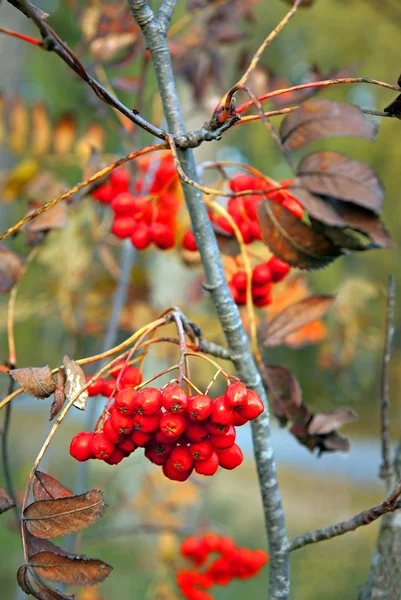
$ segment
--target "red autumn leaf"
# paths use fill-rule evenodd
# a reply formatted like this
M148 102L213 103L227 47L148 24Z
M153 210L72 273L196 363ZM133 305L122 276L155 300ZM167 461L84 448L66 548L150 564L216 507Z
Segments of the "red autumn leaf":
M35 477L33 483L33 494L35 501L46 500L52 500L61 498L74 497L74 493L65 487L53 477L41 471L35 471Z

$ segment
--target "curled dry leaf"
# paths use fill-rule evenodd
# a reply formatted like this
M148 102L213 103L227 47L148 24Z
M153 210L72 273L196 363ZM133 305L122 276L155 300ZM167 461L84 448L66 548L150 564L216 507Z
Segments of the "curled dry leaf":
M292 151L300 149L309 143L318 139L341 136L348 137L361 137L371 140L375 139L378 127L375 122L368 120L364 114L358 107L329 100L316 98L306 101L296 110L286 116L283 120L280 127L280 138L286 150Z
M66 595L58 590L55 590L47 586L36 577L32 568L27 565L23 565L18 569L17 576L17 582L21 589L27 594L32 596L38 600L74 600L74 596Z
M50 410L50 414L49 421L53 420L60 412L65 402L66 398L65 390L66 378L66 374L64 369L60 369L57 374L56 383L56 388L54 394L54 400L51 406Z
M323 235L305 224L297 217L277 203L266 199L260 201L258 207L258 217L263 241L269 248L274 255L294 267L301 269L311 270L321 268L326 266L343 254L342 250Z
M338 408L331 411L319 413L313 416L308 426L308 433L312 435L317 434L326 434L336 430L344 425L357 419L357 415L351 408Z
M82 495L51 500L43 500L32 503L24 510L23 517L28 531L39 538L52 538L76 532L86 528L90 526L96 522L103 516L106 506L103 499L103 495L101 491L93 489Z
M261 367L261 374L264 385L266 386L272 398L273 411L281 426L285 426L289 420L307 422L309 413L302 403L302 391L299 383L295 375L286 367L282 365L273 365L263 364Z
M14 285L18 282L21 277L24 263L24 259L9 249L4 245L0 245L0 293L5 293L11 290Z
M54 391L56 387L56 384L52 376L52 372L47 364L45 367L37 368L30 368L13 369L8 372L16 382L20 385L24 392L31 396L41 399L49 397Z
M62 485L61 483L51 476L41 471L35 471L35 477L33 483L33 494L35 501L46 500L51 500L70 497L75 497L74 493Z
M335 297L327 295L318 295L305 298L288 306L268 323L262 326L260 333L262 337L262 344L266 347L272 347L280 345L285 342L287 337L302 327L320 319L324 316L334 303Z
M48 580L60 582L70 585L94 585L103 581L112 571L112 567L106 563L97 559L87 558L82 555L76 555L72 558L60 555L50 552L41 552L34 555L29 558L29 564L35 571L38 576Z
M399 119L401 119L401 95L398 95L396 99L392 101L389 105L384 108L384 112L385 112Z
M0 487L0 514L1 514L9 510L15 506L15 502L13 500L6 491L5 489Z
M81 367L74 362L69 356L65 355L63 361L66 377L65 389L64 389L68 403L86 384L86 380L85 375ZM89 393L85 389L78 397L74 404L75 407L81 410L85 410Z

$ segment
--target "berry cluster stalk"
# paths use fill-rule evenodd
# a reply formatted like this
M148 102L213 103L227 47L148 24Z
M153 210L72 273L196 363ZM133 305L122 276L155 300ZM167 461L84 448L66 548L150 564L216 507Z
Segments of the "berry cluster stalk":
M215 236L203 201L201 192L189 184L183 183L184 194L191 220L193 230L204 268L207 282L206 286L212 297L218 317L227 340L232 360L241 379L247 387L251 387L263 398L266 406L267 400L260 376L253 359L237 307L229 291ZM283 510L277 480L275 463L271 442L269 414L267 409L252 425L252 431L255 456L262 496L268 537L270 560L270 575L269 596L271 600L286 599L289 595L289 555L285 550L287 540ZM164 17L160 23L144 0L128 0L132 14L142 30L155 70L169 132L176 135L185 133L186 129L177 93L170 55L166 39L167 22L166 15L171 15L175 6L176 0L163 0L161 12ZM183 169L193 181L198 182L196 167L192 150L178 148L177 153Z

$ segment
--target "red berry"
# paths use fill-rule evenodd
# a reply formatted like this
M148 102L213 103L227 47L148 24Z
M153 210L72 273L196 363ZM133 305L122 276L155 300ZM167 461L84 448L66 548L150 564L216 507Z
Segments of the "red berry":
M225 392L224 396L225 402L229 408L235 409L239 409L243 406L247 399L247 388L243 383L239 381L235 381L228 386Z
M117 378L121 371L124 367L126 362L125 359L121 359L115 363L110 372L110 374L113 378Z
M258 307L262 307L270 305L273 301L272 294L271 286L269 285L268 284L267 288L262 295L258 295L253 297L253 303Z
M162 405L167 411L175 413L180 413L186 410L188 402L188 398L186 393L181 387L177 385L169 384L162 391Z
M131 438L134 443L139 447L144 447L150 442L152 438L151 434L143 432L144 431L138 430L134 430L131 434Z
M246 290L247 282L247 277L246 272L241 270L241 271L236 272L233 276L231 280L231 284L239 291L244 291Z
M211 476L215 474L219 466L219 459L217 453L214 451L208 459L199 461L199 460L195 462L195 471L200 474L207 476Z
M248 390L247 396L247 400L244 406L238 411L240 416L248 420L252 420L258 417L264 410L264 406L263 402L257 393L252 390Z
M162 466L163 474L168 478L172 480L179 481L184 481L188 479L192 472L192 468L187 471L179 471L172 466L168 459Z
M273 283L277 283L286 277L290 270L290 266L288 264L276 257L272 257L267 263L270 269Z
M235 302L238 304L239 297L239 293L236 287L230 282L228 285L230 292Z
M98 459L106 459L110 457L115 450L115 446L103 432L99 432L94 434L90 445L93 456Z
M304 210L302 205L293 197L289 194L288 195L282 202L282 206L297 217L297 218L301 219L303 218Z
M263 263L256 265L252 272L252 284L258 286L262 286L270 282L272 278L271 271L268 263Z
M178 439L182 436L178 435L167 435L162 431L160 429L154 432L154 440L159 443L166 444L172 444L178 442Z
M115 448L111 455L106 458L103 458L104 462L105 462L110 465L116 465L120 463L123 459L125 456L125 454L119 447Z
M198 250L196 242L195 237L192 231L187 231L184 235L182 241L182 246L187 250L192 251L196 251Z
M128 435L125 439L118 443L118 448L122 450L124 452L130 454L135 451L137 447L136 445Z
M120 440L122 436L122 435L116 432L113 427L111 423L111 419L109 418L104 421L103 426L103 431L108 438L113 444L117 444Z
M231 179L229 183L230 189L234 192L244 191L254 189L259 189L258 183L258 179L254 176L248 174L242 173L236 173Z
M200 461L207 460L212 454L214 450L212 443L208 440L203 440L205 441L195 442L191 443L189 448L192 458L196 461Z
M185 437L191 442L196 442L204 440L208 437L208 431L203 423L187 423L185 431Z
M219 552L220 544L220 537L217 535L213 533L208 533L203 536L202 540L203 542L207 547L210 553L215 552Z
M131 236L135 228L135 222L133 218L128 216L116 216L113 222L111 230L113 234L122 239L127 238Z
M87 388L88 395L91 397L96 396L102 394L103 390L103 385L104 381L103 378L99 377L98 379ZM86 378L86 382L87 382L93 377L91 376L87 376Z
M97 200L101 203L107 204L111 203L115 195L115 191L110 184L104 184L98 188L93 192L92 197Z
M219 549L220 553L224 556L231 555L233 552L235 548L235 544L231 537L220 537Z
M237 427L245 425L248 421L249 420L244 418L236 411L234 411L233 414L233 418L232 422L233 426Z
M83 462L93 457L92 449L91 448L91 444L94 434L91 432L81 432L76 435L72 440L70 446L70 455L80 462Z
M136 408L140 414L148 416L156 414L161 408L162 404L162 397L160 392L158 389L149 387L141 390L137 396L136 401Z
M205 424L207 430L209 434L215 436L219 436L223 435L229 430L230 426L230 424L223 425L223 424L218 423L214 423L209 420ZM235 417L235 411L232 416L233 416L233 420Z
M263 566L268 562L268 554L264 550L258 549L260 550L254 550L252 553L252 559L254 564L257 569L259 569Z
M121 215L125 216L129 216L133 219L133 213L136 204L135 199L133 195L126 191L125 192L119 193L115 196L111 204L112 209L118 214L118 219Z
M151 242L150 229L148 225L142 221L137 223L137 224L131 236L131 241L134 246L139 250L147 248Z
M223 449L230 448L235 443L236 435L236 431L234 426L230 424L228 432L223 435L210 436L210 441L214 448L219 449Z
M174 468L180 471L188 471L192 467L194 463L194 459L191 454L190 450L185 446L181 446L173 449L168 460Z
M126 368L121 377L120 382L121 387L135 387L142 382L142 374L139 368L132 366Z
M170 438L177 438L183 433L186 428L186 421L184 417L180 414L174 413L170 413L166 412L160 419L160 431L166 436Z
M227 404L224 396L219 396L214 399L212 407L212 412L210 417L210 421L214 423L218 423L222 425L227 425L231 423L233 418L233 412Z
M151 433L157 430L159 427L160 415L150 415L146 416L138 413L133 417L133 423L134 429L139 430L145 433Z
M207 575L212 578L215 583L219 585L226 585L231 581L232 577L232 572L230 563L227 558L218 558L213 562L207 570Z
M188 398L188 414L189 418L193 421L202 421L206 419L211 415L212 409L212 401L210 397L202 394L196 394Z
M130 415L122 414L120 411L116 410L111 413L110 420L113 428L118 434L123 435L127 435L133 430L134 426L134 417Z
M180 548L180 552L182 556L190 558L196 555L200 550L202 546L201 540L194 536L187 536L183 541Z
M174 234L164 223L154 222L151 226L150 231L150 235L153 242L161 249L166 250L171 248L174 246L175 242Z
M130 182L131 176L129 172L123 167L119 167L112 171L110 178L110 184L115 191L122 192L127 190Z
M218 459L219 465L228 470L234 469L240 465L243 460L243 456L242 452L240 448L237 444L235 444L229 448L221 450L217 450Z
M112 395L116 388L116 383L114 379L109 379L111 380L104 380L103 383L102 391L102 395L109 398Z
M150 444L146 446L144 454L146 458L155 464L159 466L163 465L169 457L174 447L173 444L162 444Z
M128 387L123 389L116 395L115 400L115 406L117 411L123 414L130 415L134 415L137 407L136 404L138 393L133 387Z

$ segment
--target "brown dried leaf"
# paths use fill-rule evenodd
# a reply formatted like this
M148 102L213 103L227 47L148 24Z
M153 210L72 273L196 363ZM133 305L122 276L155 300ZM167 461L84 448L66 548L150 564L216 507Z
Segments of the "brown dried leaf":
M269 322L262 327L262 342L265 347L274 347L282 344L288 336L306 325L322 318L332 306L336 297L325 295L316 295L301 300L292 304L286 308Z
M74 596L65 595L58 590L55 590L49 587L35 577L34 571L27 565L23 565L18 569L17 576L17 580L18 584L25 593L34 597L38 600L74 600Z
M95 59L101 61L108 61L115 58L116 54L125 50L133 45L137 38L137 32L126 32L124 33L120 32L116 34L114 33L95 39L90 45L90 49Z
M291 151L298 150L314 140L330 137L361 137L371 140L375 139L378 127L373 121L367 119L365 115L358 107L325 99L312 99L305 102L296 110L286 116L283 120L280 127L280 134L281 140L287 150Z
M65 487L53 477L41 471L36 471L33 483L33 494L35 501L47 500L51 500L63 498L74 497L74 493Z
M11 290L14 285L18 282L22 275L22 268L24 264L24 259L9 249L4 245L0 245L0 293L5 293Z
M54 394L54 400L51 406L50 411L50 421L54 419L58 415L62 408L65 402L66 398L65 390L66 376L64 369L60 369L57 375L56 384L56 388Z
M37 596L31 585L29 578L29 568L26 564L19 567L17 574L17 580L19 587L23 590L26 595L32 595L40 600L40 596Z
M5 489L0 487L0 514L1 514L9 510L15 506L15 502L13 500L8 494Z
M69 585L93 585L101 582L109 575L112 570L111 566L101 560L88 558L82 555L77 555L73 558L63 556L49 552L41 552L29 558L29 564L35 571L39 577L49 580L65 583Z
M321 455L324 452L332 452L337 451L344 452L348 452L350 448L350 444L348 439L339 434L336 430L325 436L321 436L318 446Z
M263 240L274 255L294 267L309 270L325 267L342 254L342 250L323 235L304 224L297 217L277 203L266 199L260 201L258 207L258 218Z
M30 368L13 369L8 372L16 382L20 385L24 392L31 396L41 399L47 398L54 392L56 385L50 369L48 365L44 367L38 368Z
M335 227L314 219L311 216L311 221L315 230L320 231L335 244L344 248L356 251L364 251L370 249L371 246L362 243L361 239L356 236L354 231L350 229Z
M305 422L310 414L306 408L302 403L302 390L296 377L289 369L282 365L267 365L265 364L261 370L262 380L272 396L272 404L274 413L283 427L289 420L293 422L298 421Z
M306 155L300 162L297 169L297 177L294 183L304 187L314 194L333 197L342 201L351 202L370 210L377 214L381 212L384 196L384 192L381 184L374 172L369 166L349 158L338 152L324 151ZM314 214L306 207L316 219L320 219L319 214ZM337 223L329 223L334 225Z
M398 95L396 99L392 101L389 105L384 108L384 112L388 113L388 114L392 115L398 119L401 119L401 95Z
M357 419L357 415L351 408L338 408L331 411L319 413L315 414L308 425L308 433L312 435L317 434L327 434L338 429L344 425Z
M103 516L106 506L103 499L103 495L101 491L93 489L86 493L78 496L49 500L38 501L31 504L24 510L23 517L28 531L39 538L52 538L76 532L86 528L99 520Z
M379 217L364 208L349 204L343 203L337 203L336 208L342 219L344 220L348 227L365 235L369 238L376 247L385 248L393 248L394 244L384 224Z
M40 552L51 552L62 555L73 557L70 553L64 551L58 546L46 539L42 539L35 536L29 533L24 525L25 546L26 546L27 555L30 556L34 555Z
M76 134L76 125L74 117L71 115L65 115L58 120L58 121L55 125L53 136L53 148L56 155L63 156L69 154L72 150Z
M58 203L58 204L42 213L37 217L26 224L23 229L25 230L25 241L27 245L34 246L41 243L48 232L53 229L59 229L64 228L67 224L67 210L64 203ZM29 215L41 205L36 202L30 202L30 209L26 215Z
M63 363L65 368L66 378L65 390L66 398L68 402L78 393L80 389L86 385L86 378L84 372L81 367L74 362L71 358L65 355L63 359ZM74 404L75 407L81 410L85 410L88 397L88 391L84 390L78 397Z
M31 114L31 130L30 134L31 138L31 149L34 155L39 156L45 155L49 150L52 138L52 128L46 106L42 103L37 103L32 107Z

